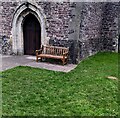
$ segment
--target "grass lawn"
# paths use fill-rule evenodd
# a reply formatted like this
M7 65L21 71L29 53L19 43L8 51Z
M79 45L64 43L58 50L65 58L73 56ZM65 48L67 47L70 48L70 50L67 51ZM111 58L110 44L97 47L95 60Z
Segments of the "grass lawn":
M3 72L2 75L2 95L3 101L2 105L3 115L12 116L22 116L26 115L33 116L71 116L75 115L76 116L113 116L118 115L118 105L117 101L118 87L118 80L112 80L105 78L108 76L113 76L118 77L118 53L99 53L86 59L79 64L77 68L68 73L49 71L47 70L28 67L24 67L20 66Z

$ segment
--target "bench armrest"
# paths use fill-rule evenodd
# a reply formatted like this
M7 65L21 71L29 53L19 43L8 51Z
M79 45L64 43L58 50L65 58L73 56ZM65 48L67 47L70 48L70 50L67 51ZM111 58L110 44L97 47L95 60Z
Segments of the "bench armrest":
M64 52L66 53L63 53L63 56L68 56L68 52Z
M41 52L42 50L41 48L40 50L36 50L36 52Z
M36 50L36 57L37 55L42 53L42 49L38 50Z
M68 54L68 52L64 52L66 53L62 53L64 54Z

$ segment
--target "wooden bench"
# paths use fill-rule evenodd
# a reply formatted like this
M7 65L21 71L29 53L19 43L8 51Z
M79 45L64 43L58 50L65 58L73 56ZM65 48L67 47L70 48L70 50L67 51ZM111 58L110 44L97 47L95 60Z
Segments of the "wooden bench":
M62 47L52 46L41 46L43 47L39 50L36 50L36 61L38 62L39 57L40 58L42 62L42 58L49 58L58 59L62 60L63 65L67 63L68 59L68 56L69 48Z

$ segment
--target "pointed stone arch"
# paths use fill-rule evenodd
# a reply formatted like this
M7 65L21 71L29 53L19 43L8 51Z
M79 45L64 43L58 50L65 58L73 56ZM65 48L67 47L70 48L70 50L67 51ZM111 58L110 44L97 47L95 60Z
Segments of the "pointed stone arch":
M35 5L27 2L22 4L16 9L16 10L13 17L12 28L12 50L14 54L16 54L20 55L24 54L24 46L23 31L23 23L26 16L31 13L32 14L37 18L41 26L41 45L47 45L48 42L46 36L46 29L45 31L46 27L45 29L46 23L46 19L45 14L44 14L42 9L39 7L38 9L37 5Z

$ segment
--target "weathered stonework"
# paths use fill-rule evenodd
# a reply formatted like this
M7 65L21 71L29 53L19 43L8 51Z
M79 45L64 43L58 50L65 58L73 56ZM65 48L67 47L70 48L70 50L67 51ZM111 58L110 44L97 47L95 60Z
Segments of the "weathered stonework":
M44 10L45 16L46 14L47 23L46 27L47 35L50 39L54 37L55 38L63 40L66 39L64 40L68 39L68 31L69 15L69 3L61 3L49 2L45 3L39 2L38 5L42 6L42 7Z
M3 35L1 44L2 50L1 49L2 53L1 51L2 54L7 54L8 55L12 54L12 44L9 38L8 38L4 36Z
M119 30L118 25L118 18L120 7L120 5L117 1L116 3L110 2L109 3L105 2L49 2L45 2L38 0L14 0L16 1L8 0L10 1L0 2L0 37L2 52L0 53L7 54L24 54L24 50L23 27L23 21L27 14L31 13L37 18L40 23L41 27L41 44L44 45L50 44L51 45L58 46L69 47L70 51L69 58L69 62L72 63L79 63L79 61L83 59L100 51L117 51L118 49L118 37L119 39L118 30ZM4 37L6 37L7 41L4 41Z
M118 51L118 35L119 37L118 29L119 31L118 26L118 22L119 22L118 18L120 17L118 17L120 9L120 3L105 3L103 8L102 17L102 26L101 30L102 28L101 35L102 39L103 37L103 50L112 51L116 51L114 50Z

